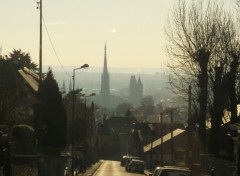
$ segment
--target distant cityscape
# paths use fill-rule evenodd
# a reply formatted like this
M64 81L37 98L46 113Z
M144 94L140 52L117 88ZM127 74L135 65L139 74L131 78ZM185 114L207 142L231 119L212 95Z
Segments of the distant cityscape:
M123 97L129 97L129 89L130 79L133 74L136 78L140 75L143 86L143 96L149 95L153 96L156 103L167 99L171 97L171 92L168 88L168 74L166 70L157 69L149 70L143 70L141 73L136 70L138 69L129 69L131 68L123 69L109 69L110 79L110 91L111 95L115 95ZM84 92L87 94L94 92L98 95L101 87L101 76L102 68L91 68L91 65L88 70L84 70L74 73L76 74L75 79L75 88L84 88ZM57 67L52 67L54 76L58 83L60 88L62 87L64 80L66 85L66 91L69 91L70 83L72 80L72 70L70 71L71 66L66 72L63 69L62 71Z

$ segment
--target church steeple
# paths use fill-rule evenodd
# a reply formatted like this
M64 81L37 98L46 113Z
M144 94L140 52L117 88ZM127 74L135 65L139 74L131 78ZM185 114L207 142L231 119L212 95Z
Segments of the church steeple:
M101 89L100 93L103 97L107 98L106 97L110 95L109 77L109 75L107 65L107 55L106 51L107 49L106 44L105 42L104 53L104 61L103 70L101 82Z
M106 43L105 41L105 45L104 50L105 51L104 56L104 63L103 72L104 72L108 73L107 62L107 56L106 49L107 51Z

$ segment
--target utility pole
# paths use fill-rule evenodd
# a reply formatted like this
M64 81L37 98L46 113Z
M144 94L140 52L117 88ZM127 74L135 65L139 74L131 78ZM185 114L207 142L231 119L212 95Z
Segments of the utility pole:
M187 129L188 134L187 132L188 138L187 149L186 156L187 154L186 159L186 163L189 165L191 163L190 159L191 151L192 153L191 148L191 121L190 123L191 115L191 85L189 85L188 92L188 131Z
M150 165L149 170L151 171L153 168L153 163L152 159L153 151L152 152L153 146L153 133L154 127L153 129L153 124L148 124L149 127L151 131L151 144L150 157Z
M173 163L174 158L173 156L174 154L173 150L174 152L174 148L173 133L173 109L171 109L170 113L171 125L170 130L171 128L171 160Z
M38 3L39 7L38 5L40 12L40 41L39 45L40 43L39 50L39 85L41 84L42 80L42 0L40 0Z
M163 113L160 113L160 120L161 134L161 166L163 166Z
M39 43L39 73L38 88L40 88L42 81L42 0L39 0L39 2L37 2L37 9L41 10L40 11L40 26ZM38 175L40 176L44 175L43 171L42 170L42 164L39 159L38 164ZM41 139L42 141L41 137L38 136L38 149L37 149L40 154L41 149L40 151L41 145ZM37 129L41 131L43 129L41 129L41 125L37 127L40 128L40 129Z

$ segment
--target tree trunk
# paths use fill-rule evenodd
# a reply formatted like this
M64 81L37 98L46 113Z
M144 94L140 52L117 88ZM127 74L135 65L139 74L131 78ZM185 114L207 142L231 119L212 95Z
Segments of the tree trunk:
M209 52L204 49L200 49L197 54L197 60L199 64L200 68L200 73L198 78L199 80L199 86L200 90L199 99L200 110L199 115L199 133L200 139L202 143L202 150L205 154L207 151L207 147L206 149L207 144L206 125L207 104L208 96L208 65L210 56L210 52Z
M211 111L211 125L209 143L208 150L210 154L219 154L220 140L220 133L222 120L225 102L225 90L224 85L222 78L223 71L223 67L215 67L215 79L213 89L213 107Z
M229 94L230 102L231 119L232 124L233 123L237 123L238 122L237 115L237 103L236 86L236 76L239 63L238 62L239 58L240 57L235 54L232 54L232 58L233 60L230 65L230 71L228 77Z

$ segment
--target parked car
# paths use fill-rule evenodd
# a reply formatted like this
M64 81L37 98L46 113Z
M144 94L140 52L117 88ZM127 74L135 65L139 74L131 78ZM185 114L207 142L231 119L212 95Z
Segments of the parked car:
M145 162L141 160L133 159L132 159L128 165L128 171L131 172L140 173L144 173L145 167Z
M140 157L132 156L128 158L125 164L125 170L128 171L129 165L129 163L132 161L130 160L136 159L137 160L141 160L141 158Z
M133 156L125 155L123 156L122 157L120 163L121 166L125 166L128 159L132 157Z
M172 166L164 166L162 167L156 167L153 173L150 173L149 176L191 176L191 172L190 172L189 168L182 167Z
M129 159L135 158L136 159L141 159L139 157L133 156L125 155L123 156L122 157L120 163L121 166L126 166L126 162L127 163Z

